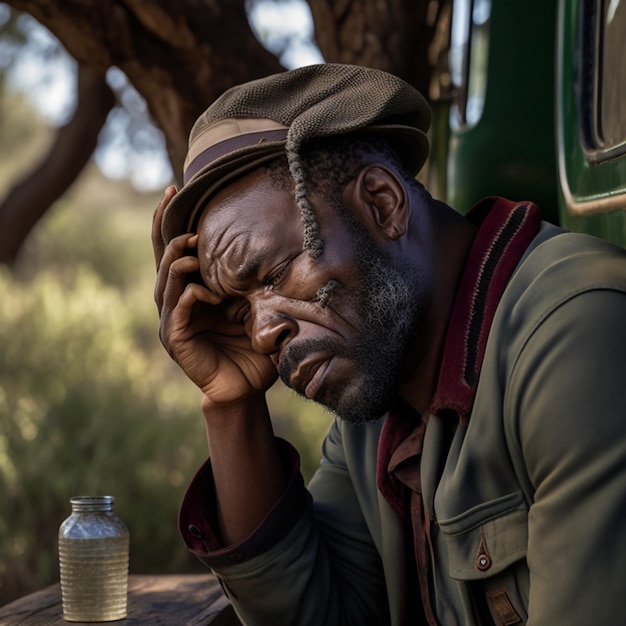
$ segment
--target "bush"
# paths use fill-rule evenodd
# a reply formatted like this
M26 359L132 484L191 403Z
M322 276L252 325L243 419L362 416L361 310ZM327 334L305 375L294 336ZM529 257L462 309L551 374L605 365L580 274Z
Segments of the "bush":
M69 513L69 496L82 494L111 494L117 497L116 509L131 529L131 570L144 572L188 570L190 563L176 531L176 508L185 483L205 456L203 421L198 416L198 395L165 360L138 346L131 331L149 320L141 302L130 303L86 268L79 269L71 285L61 286L52 274L41 273L30 284L17 284L4 273L0 277L0 290L4 295L0 312L0 492L3 496L0 544L4 553L0 559L0 602L57 580L56 533L61 522Z

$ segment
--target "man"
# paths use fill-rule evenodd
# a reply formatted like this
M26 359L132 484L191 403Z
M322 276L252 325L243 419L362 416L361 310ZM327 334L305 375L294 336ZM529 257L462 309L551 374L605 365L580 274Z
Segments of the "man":
M383 72L343 65L319 65L288 72L233 88L211 106L192 129L183 189L169 188L155 214L153 238L158 269L156 299L161 318L160 336L168 352L202 391L210 458L193 480L181 506L180 527L187 546L216 572L243 622L250 625L417 624L579 625L620 623L626 576L626 435L624 374L626 363L626 261L624 251L592 238L563 231L540 220L536 206L493 197L478 204L466 218L430 196L414 177L427 156L428 105L410 86ZM322 463L307 490L302 483L295 449L274 437L264 394L278 376L295 391L330 408L337 416L324 443Z

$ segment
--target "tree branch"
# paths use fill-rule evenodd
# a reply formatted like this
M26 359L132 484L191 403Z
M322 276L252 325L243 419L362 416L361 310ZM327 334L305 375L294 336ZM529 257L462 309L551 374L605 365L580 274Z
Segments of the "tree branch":
M257 41L249 27L243 0L160 0L156 2L141 0L118 0L111 2L96 0L6 0L11 6L31 14L53 33L76 60L104 72L113 65L121 69L146 101L151 115L165 136L169 158L176 176L181 175L189 132L196 119L208 105L232 85L282 70L281 63Z
M96 146L98 135L115 101L114 94L106 83L103 74L79 64L77 80L77 108L71 120L59 130L49 151L35 168L20 182L13 187L0 205L0 263L13 264L24 241L31 230L51 206L71 185L90 158Z

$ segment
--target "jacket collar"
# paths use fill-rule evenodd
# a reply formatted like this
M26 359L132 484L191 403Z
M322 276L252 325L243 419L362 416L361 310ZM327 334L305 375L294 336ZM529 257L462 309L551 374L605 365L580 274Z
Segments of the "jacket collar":
M468 213L467 218L479 227L469 252L448 327L438 382L431 406L431 413L438 414L452 410L463 424L468 422L470 416L488 337L497 306L512 274L521 258L538 231L540 223L539 208L531 202L517 203L498 197L490 197L481 201Z

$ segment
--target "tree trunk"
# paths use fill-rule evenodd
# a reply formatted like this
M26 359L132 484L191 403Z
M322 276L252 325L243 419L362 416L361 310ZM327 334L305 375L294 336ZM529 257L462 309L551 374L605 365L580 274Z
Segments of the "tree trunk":
M322 54L327 61L364 65L384 70L397 75L416 87L425 97L429 97L431 80L439 61L439 51L441 47L447 48L447 32L451 0L308 0L315 23L315 37Z
M187 147L188 134L196 118L215 98L232 85L282 70L278 60L261 46L248 26L243 0L160 0L156 2L141 0L117 0L113 2L98 0L8 0L8 4L19 10L30 13L57 37L75 59L103 73L110 67L115 66L122 70L145 100L157 126L164 132L169 156L176 176L180 176Z

